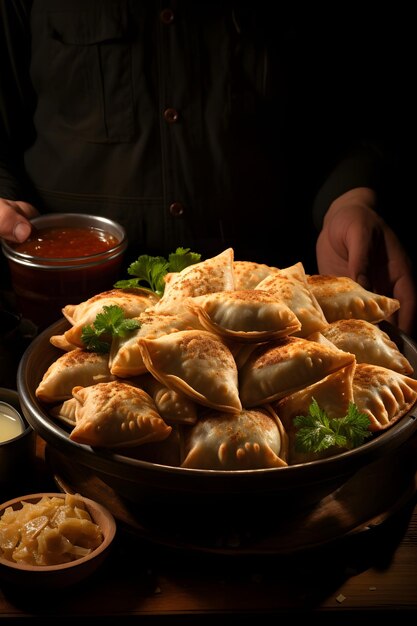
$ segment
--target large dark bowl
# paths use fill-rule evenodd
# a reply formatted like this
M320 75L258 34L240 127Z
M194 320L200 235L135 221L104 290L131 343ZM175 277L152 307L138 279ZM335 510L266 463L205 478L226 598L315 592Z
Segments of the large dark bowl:
M291 508L308 506L332 492L362 467L393 451L411 437L417 427L417 421L412 410L389 429L357 448L329 458L281 468L231 471L203 470L174 467L134 459L107 451L96 451L89 446L70 441L67 430L51 418L36 397L35 391L46 369L61 353L49 342L50 336L63 333L68 327L66 320L60 320L48 328L34 340L24 354L18 370L17 384L22 410L28 422L51 447L69 459L71 463L93 471L102 480L124 498L133 503L142 503L142 510L156 520L163 520L174 529L176 524L219 524L237 520L265 524L268 518L273 520L277 507L282 513ZM417 372L417 348L413 341L387 324L385 328Z

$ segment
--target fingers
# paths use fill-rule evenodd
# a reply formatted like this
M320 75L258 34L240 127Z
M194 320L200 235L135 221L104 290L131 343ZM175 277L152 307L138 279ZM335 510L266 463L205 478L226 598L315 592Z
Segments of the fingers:
M12 242L20 243L26 240L30 235L32 228L29 219L39 214L35 207L27 202L19 201L15 201L4 199L0 199L0 237Z
M414 335L416 328L417 300L415 284L411 274L404 274L399 278L394 287L394 291L393 296L402 303L398 312L397 323L398 327L408 335Z
M362 223L358 222L351 225L347 234L346 240L348 251L348 268L349 276L363 287L370 290L375 286L372 283L372 262L376 260L371 252L379 248L378 241L381 237L378 229L366 223Z

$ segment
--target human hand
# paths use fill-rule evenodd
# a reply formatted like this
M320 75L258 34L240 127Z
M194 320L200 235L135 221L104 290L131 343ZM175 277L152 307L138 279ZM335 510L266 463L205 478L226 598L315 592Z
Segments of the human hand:
M16 242L20 243L24 241L29 237L32 228L29 219L39 214L34 206L26 202L20 201L16 201L0 198L0 237L12 242Z
M413 334L417 307L417 292L412 273L411 261L396 234L375 211L376 196L373 190L364 187L350 190L335 200L329 208L324 219L322 230L318 238L316 248L318 269L321 274L348 276L370 291L399 299L401 307L392 321L407 334Z

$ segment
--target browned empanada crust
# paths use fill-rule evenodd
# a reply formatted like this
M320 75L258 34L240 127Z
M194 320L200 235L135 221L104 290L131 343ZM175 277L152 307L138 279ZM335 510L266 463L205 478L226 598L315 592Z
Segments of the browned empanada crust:
M153 339L165 335L182 330L188 330L202 328L197 315L193 313L184 306L181 311L171 314L164 311L156 311L153 309L148 309L142 313L136 318L140 325L138 329L130 333L124 337L114 337L111 344L109 361L109 365L111 373L122 378L128 378L146 373L147 369L143 361L139 343L140 338L145 337L149 339Z
M178 423L193 424L198 420L197 409L197 404L185 394L179 391L167 387L151 375L142 377L141 385L144 390L151 396L154 401L158 411L162 418L170 425Z
M72 427L74 427L76 423L76 412L77 402L75 398L71 397L70 399L64 401L64 402L49 408L49 414L56 419Z
M143 390L133 385L119 381L113 381L84 388L76 386L73 390L73 396L77 402L75 412L76 424L70 435L71 440L96 447L128 447L165 439L171 432L172 428L166 424L159 414L151 397Z
M67 352L79 347L74 344L72 344L65 338L64 334L60 335L55 335L51 336L49 342L50 340L51 345L63 351Z
M188 266L180 272L174 274L170 274L166 277L166 281L164 293L161 299L155 307L159 310L170 310L172 306L177 307L182 300L188 297L193 297L219 291L233 290L235 288L233 268L234 252L232 248L228 248L218 255L204 261Z
M313 294L310 290L302 263L298 263L294 265L280 270L268 276L257 285L256 289L264 290L278 297L295 313L301 324L301 329L295 333L296 336L305 337L320 330L328 324L322 310Z
M210 412L200 418L197 423L186 431L185 438L185 457L181 464L181 467L218 470L238 470L257 469L269 467L283 467L287 465L285 460L287 443L283 429L278 424L276 419L266 407L261 409L245 410L233 415L220 412Z
M71 398L73 387L80 385L84 387L100 382L112 381L115 377L110 373L108 362L108 355L90 352L77 348L59 356L47 369L42 378L35 391L36 397L43 402L52 403Z
M123 309L125 317L130 318L136 317L143 311L149 307L153 306L159 299L156 295L141 289L114 289L96 295L86 301L76 305L68 305L62 309L64 315L72 325L71 328L64 333L64 338L69 344L73 344L79 347L84 347L81 337L83 326L94 324L97 314L103 312L104 306L110 306L115 305Z
M143 360L149 372L158 380L169 388L182 392L201 404L220 410L235 412L242 409L238 392L237 367L231 352L219 337L207 331L189 330L175 333L154 339L140 338L139 343L141 348Z
M383 430L392 425L412 409L417 400L417 380L384 367L367 364L357 364L353 381L353 391L354 401L360 411L367 414L370 419L370 425L369 429L373 432Z
M356 358L351 354L318 342L310 341L306 339L293 337L288 337L276 342L272 342L260 346L250 354L239 372L241 402L244 407L251 407L273 402L315 382L323 378L327 375L354 362Z
M287 305L276 296L265 291L250 289L235 291L219 292L189 299L185 305L197 315L200 322L206 329L220 335L242 341L258 342L281 337L297 332L301 328L301 324L296 316Z
M315 296L321 307L328 322L333 322L337 320L354 318L366 320L373 323L379 322L388 318L400 308L400 302L396 299L392 298L366 290L358 283L348 277L315 274L307 277L308 283L312 292Z
M278 268L264 264L250 261L235 260L233 263L233 270L235 281L235 290L248 289L254 289L265 277L278 271Z
M321 331L324 336L340 349L355 354L358 363L366 363L383 366L401 373L408 375L413 374L413 368L408 360L401 352L396 344L390 338L388 334L383 331L375 324L363 320L353 319L340 320L333 322Z

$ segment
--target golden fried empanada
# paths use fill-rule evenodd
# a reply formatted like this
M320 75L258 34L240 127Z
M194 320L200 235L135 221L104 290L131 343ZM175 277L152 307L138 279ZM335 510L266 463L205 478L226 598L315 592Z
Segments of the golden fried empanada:
M368 415L371 421L369 429L373 431L379 431L387 428L396 422L413 407L417 400L417 380L384 367L368 364L357 364L353 381L353 391L354 401L360 411Z
M77 400L72 397L71 398L58 405L54 406L49 409L49 414L56 419L72 427L74 427L76 423L76 414Z
M235 289L238 290L254 289L264 278L277 271L278 271L278 268L264 264L248 261L234 261L233 266L235 281Z
M197 407L196 403L183 393L176 390L170 389L152 376L153 375L143 376L141 383L142 387L153 399L157 408L158 412L165 421L170 425L178 423L193 424L198 420L197 411Z
M301 329L294 334L300 337L305 337L314 332L319 331L328 324L321 309L316 299L309 289L303 265L300 262L292 266L279 270L262 280L255 289L264 290L278 297L295 313L301 324Z
M237 369L234 359L230 351L218 336L206 331L188 330L165 335L155 339L140 338L139 342L144 362L149 372L162 383L168 387L184 393L200 404L220 410L235 412L242 409L238 392Z
M356 361L354 355L320 343L296 337L288 337L278 341L262 345L253 351L239 371L240 391L241 402L244 407L251 407L270 403L303 388Z
M64 334L60 335L55 335L51 336L49 340L51 344L52 345L57 348L63 351L67 352L79 347L73 344L69 343L70 342L66 339Z
M202 325L212 332L242 341L260 342L292 334L301 329L301 324L296 316L287 305L274 295L263 290L249 290L218 292L189 299L186 304L198 317Z
M409 375L413 373L413 368L407 358L402 354L397 346L390 338L388 334L383 331L377 326L365 320L357 319L353 319L340 320L333 322L321 331L324 336L340 349L355 354L357 362L378 365L391 369L404 374Z
M285 432L275 414L269 409L265 407L251 410L245 410L233 415L216 411L212 411L201 417L195 425L184 432L185 441L184 450L185 457L181 467L217 470L242 470L279 467L286 466L287 440Z
M68 343L83 347L81 337L83 326L94 324L97 314L102 313L104 306L110 306L115 305L123 309L126 318L132 318L136 317L143 311L149 307L153 306L158 300L157 296L145 290L139 289L114 289L96 295L89 299L77 305L67 305L62 310L64 315L71 325L71 328L64 333L64 338Z
M101 382L111 381L115 378L110 372L108 362L108 355L90 352L77 348L59 356L47 369L42 378L35 391L36 397L43 402L52 403L71 398L73 387L80 385L84 387Z
M184 307L177 313L171 314L167 312L150 309L142 313L137 317L140 327L124 337L113 337L111 345L109 361L110 372L118 377L127 378L148 372L143 361L138 339L142 337L152 339L181 330L187 330L191 329L202 328L197 316L189 310Z
M101 383L88 387L74 387L73 396L77 402L76 413L76 424L69 437L73 441L95 447L130 447L153 441L160 441L168 437L172 429L160 416L152 399L144 390L129 384L117 380L106 383Z
M358 283L348 277L315 274L307 277L308 284L320 305L326 318L329 323L344 319L362 319L374 323L379 322L388 318L400 308L400 302L396 299L374 293L365 289Z
M166 278L164 294L156 306L157 310L167 310L172 313L172 306L177 307L180 302L188 297L192 297L215 292L233 290L235 286L233 268L234 252L232 248L228 248L218 255L201 262L186 267L181 272L168 274Z
M353 378L355 370L355 361L349 365L334 372L317 382L293 393L273 404L274 409L282 422L289 439L289 464L306 462L334 454L334 450L330 448L320 453L314 453L298 452L295 448L295 440L297 429L294 425L294 418L300 415L309 416L309 408L314 398L320 408L325 411L330 419L343 417L348 413L349 403L353 402Z

